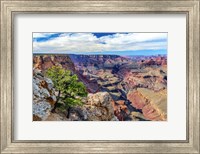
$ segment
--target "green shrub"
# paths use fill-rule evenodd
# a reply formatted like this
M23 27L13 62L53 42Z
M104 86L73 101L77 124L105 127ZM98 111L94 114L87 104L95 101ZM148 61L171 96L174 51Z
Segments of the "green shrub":
M83 104L82 99L83 97L87 96L87 93L85 85L82 82L78 81L78 78L76 74L72 75L71 71L67 70L66 70L60 66L52 66L54 67L50 68L46 71L46 76L52 80L54 84L55 89L58 91L57 100L53 109L52 112L55 112L56 107L60 106L67 109L74 106L79 106Z

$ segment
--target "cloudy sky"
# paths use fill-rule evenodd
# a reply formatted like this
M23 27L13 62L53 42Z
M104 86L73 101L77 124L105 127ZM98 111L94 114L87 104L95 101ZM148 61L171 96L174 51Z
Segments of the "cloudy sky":
M129 55L144 55L167 54L167 33L33 33L33 53L61 53L65 54L69 53L80 54L108 54Z

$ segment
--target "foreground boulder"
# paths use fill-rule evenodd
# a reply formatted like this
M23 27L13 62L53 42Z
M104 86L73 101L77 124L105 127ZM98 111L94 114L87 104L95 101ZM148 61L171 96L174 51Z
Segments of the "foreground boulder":
M117 119L114 114L114 110L112 104L113 101L109 93L105 92L99 92L95 94L89 94L87 100L87 105L85 105L85 107L88 113L88 120L95 121L114 121L112 120L116 121Z
M88 94L88 96L86 102L83 106L79 107L72 108L70 111L69 115L69 119L73 121L78 121L82 120L87 121L118 121L114 114L114 110L112 104L113 101L109 93L105 92L97 92L99 93L92 94Z

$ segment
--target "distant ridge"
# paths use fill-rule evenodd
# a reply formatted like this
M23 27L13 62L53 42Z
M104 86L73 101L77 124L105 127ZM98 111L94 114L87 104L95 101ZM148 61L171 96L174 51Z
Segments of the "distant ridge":
M101 53L97 54L93 54L95 53L89 54L81 54L83 53L79 54L75 53L74 54L70 53L34 53L33 51L33 55L80 55L78 56L91 55L100 56L104 55L111 56L115 56L130 57L145 56L149 57L150 56L167 56L167 54L150 54L146 55L144 54L138 55L140 54L136 55L130 55L126 54L128 55L114 54L108 54L110 53L106 54L99 54Z

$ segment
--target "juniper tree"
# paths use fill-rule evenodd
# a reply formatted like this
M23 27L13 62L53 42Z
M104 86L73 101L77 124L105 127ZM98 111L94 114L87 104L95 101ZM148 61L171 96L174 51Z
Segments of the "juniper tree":
M66 70L60 66L53 66L46 71L46 76L50 78L53 81L55 89L58 91L57 98L56 102L53 109L52 108L52 112L55 112L55 109L60 106L62 108L64 108L68 110L69 111L71 106L72 107L75 106L79 106L83 104L82 99L83 97L87 96L87 93L85 85L82 82L78 81L78 78L76 74L73 75L70 70Z

